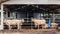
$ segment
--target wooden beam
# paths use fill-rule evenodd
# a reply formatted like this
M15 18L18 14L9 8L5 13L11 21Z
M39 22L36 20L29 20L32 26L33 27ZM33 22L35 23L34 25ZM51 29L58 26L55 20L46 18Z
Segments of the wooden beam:
M1 4L1 25L2 31L4 27L3 26L3 11L4 13L3 8L3 4Z

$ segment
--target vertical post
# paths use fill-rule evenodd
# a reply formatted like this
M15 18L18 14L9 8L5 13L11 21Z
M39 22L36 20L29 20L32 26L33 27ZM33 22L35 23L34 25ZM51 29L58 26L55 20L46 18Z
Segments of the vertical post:
M51 25L51 21L49 17L48 24L48 28L52 27L49 25Z
M48 14L48 28L52 27L49 25L51 25L51 21L49 11Z
M8 19L8 12L6 8L6 19Z
M55 16L53 11L53 24L55 20Z
M3 4L1 4L1 28L3 31Z

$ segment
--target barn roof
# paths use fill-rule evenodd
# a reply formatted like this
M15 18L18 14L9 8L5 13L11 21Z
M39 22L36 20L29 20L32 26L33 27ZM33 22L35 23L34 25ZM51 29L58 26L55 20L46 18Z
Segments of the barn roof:
M60 4L60 0L12 0L8 1L1 4Z

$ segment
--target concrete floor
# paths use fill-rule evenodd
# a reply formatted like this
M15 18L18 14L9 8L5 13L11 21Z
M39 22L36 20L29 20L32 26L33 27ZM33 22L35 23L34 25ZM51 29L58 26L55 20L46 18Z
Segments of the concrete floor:
M46 29L44 30L44 29L39 29L39 30L29 30L29 29L23 29L23 30L3 30L3 31L0 31L0 34L60 34L60 31L58 31L54 29L54 30L50 29L48 30ZM50 30L50 31L49 31Z

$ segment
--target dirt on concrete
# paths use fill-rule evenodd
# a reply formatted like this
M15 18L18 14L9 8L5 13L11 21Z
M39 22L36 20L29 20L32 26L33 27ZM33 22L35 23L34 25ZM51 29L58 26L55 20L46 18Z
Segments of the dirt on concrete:
M49 31L45 31L35 30L2 30L4 31L0 31L0 34L60 34L60 31L56 30Z

